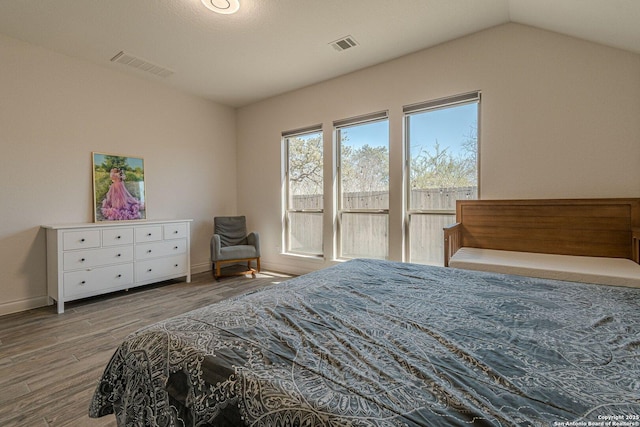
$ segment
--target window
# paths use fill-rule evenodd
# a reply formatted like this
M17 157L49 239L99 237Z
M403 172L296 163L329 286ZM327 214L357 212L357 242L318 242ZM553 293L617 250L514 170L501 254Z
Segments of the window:
M478 125L480 93L475 92L448 98L405 107L405 130L407 161L407 212L408 222L405 239L408 244L408 258L410 262L437 265L442 265L444 254L442 228L455 222L456 199L478 199Z
M367 116L335 122L338 162L337 160L338 194L337 206L338 224L338 257L343 258L366 257L384 259L388 259L388 224L389 202L389 129L387 112L382 112Z
M285 197L284 238L285 252L295 254L311 256L323 256L323 153L323 144L321 126L316 126L311 128L283 133L283 141L285 156Z

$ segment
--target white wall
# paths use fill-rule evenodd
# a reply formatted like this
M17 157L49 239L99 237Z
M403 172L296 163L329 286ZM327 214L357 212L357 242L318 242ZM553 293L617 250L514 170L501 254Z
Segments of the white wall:
M507 24L379 65L242 108L238 112L238 158L243 160L238 176L238 211L247 215L253 227L261 233L263 265L268 268L301 273L329 265L333 257L331 237L332 220L328 214L325 223L325 261L316 262L280 254L281 236L281 132L320 123L324 125L325 149L325 211L332 210L332 121L387 109L390 115L391 194L390 217L390 259L400 260L402 256L402 106L475 90L482 90L480 134L480 182L482 198L549 198L640 197L640 55L517 24Z
M325 151L331 153L333 120L388 109L390 114L391 156L391 259L402 259L401 160L402 154L402 106L474 90L482 90L481 147L481 189L483 198L584 197L640 197L640 55L520 25L508 24L313 86L250 105L237 111L151 82L71 58L0 35L0 305L0 315L46 304L45 238L40 224L92 221L91 152L96 151L144 157L145 161L149 218L192 218L192 265L196 271L207 269L213 215L246 214L249 227L261 233L264 268L303 273L332 263L332 218L327 216L325 226L326 261L312 261L281 255L281 131L321 123L325 124ZM325 210L332 210L332 157L325 155L326 189Z
M65 56L4 36L0 36L0 299L0 315L46 304L46 273L45 236L40 224L89 222L93 221L91 151L143 157L145 161L147 215L149 219L192 218L192 265L197 271L209 268L209 241L212 231L214 215L234 214L236 209L236 187L235 110L172 89L158 83L147 81Z

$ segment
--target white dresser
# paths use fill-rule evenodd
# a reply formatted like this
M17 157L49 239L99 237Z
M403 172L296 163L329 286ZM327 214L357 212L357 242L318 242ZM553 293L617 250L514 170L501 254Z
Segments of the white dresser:
M58 313L63 313L65 302L179 277L186 277L187 282L191 281L190 262L190 220L172 220L154 221L93 223L42 226L46 231L47 253L47 286L50 303L56 300Z

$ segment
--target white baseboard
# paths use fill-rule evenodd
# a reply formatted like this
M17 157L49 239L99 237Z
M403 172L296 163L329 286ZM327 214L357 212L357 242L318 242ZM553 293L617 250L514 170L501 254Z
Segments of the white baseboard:
M25 300L15 301L0 304L0 316L15 313L32 309L38 308L49 305L49 300L47 296L39 296L41 297L30 298Z
M205 272L211 270L211 265L208 261L204 263L192 264L191 267L191 273L194 274Z

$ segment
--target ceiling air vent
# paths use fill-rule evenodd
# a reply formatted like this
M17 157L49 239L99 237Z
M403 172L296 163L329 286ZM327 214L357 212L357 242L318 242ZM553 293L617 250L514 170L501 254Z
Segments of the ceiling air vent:
M121 51L112 58L111 61L130 66L149 73L165 78L170 76L175 73L168 69L155 64L154 64L130 54Z
M343 51L349 49L358 45L358 44L352 36L346 36L330 43L331 46L338 51Z

